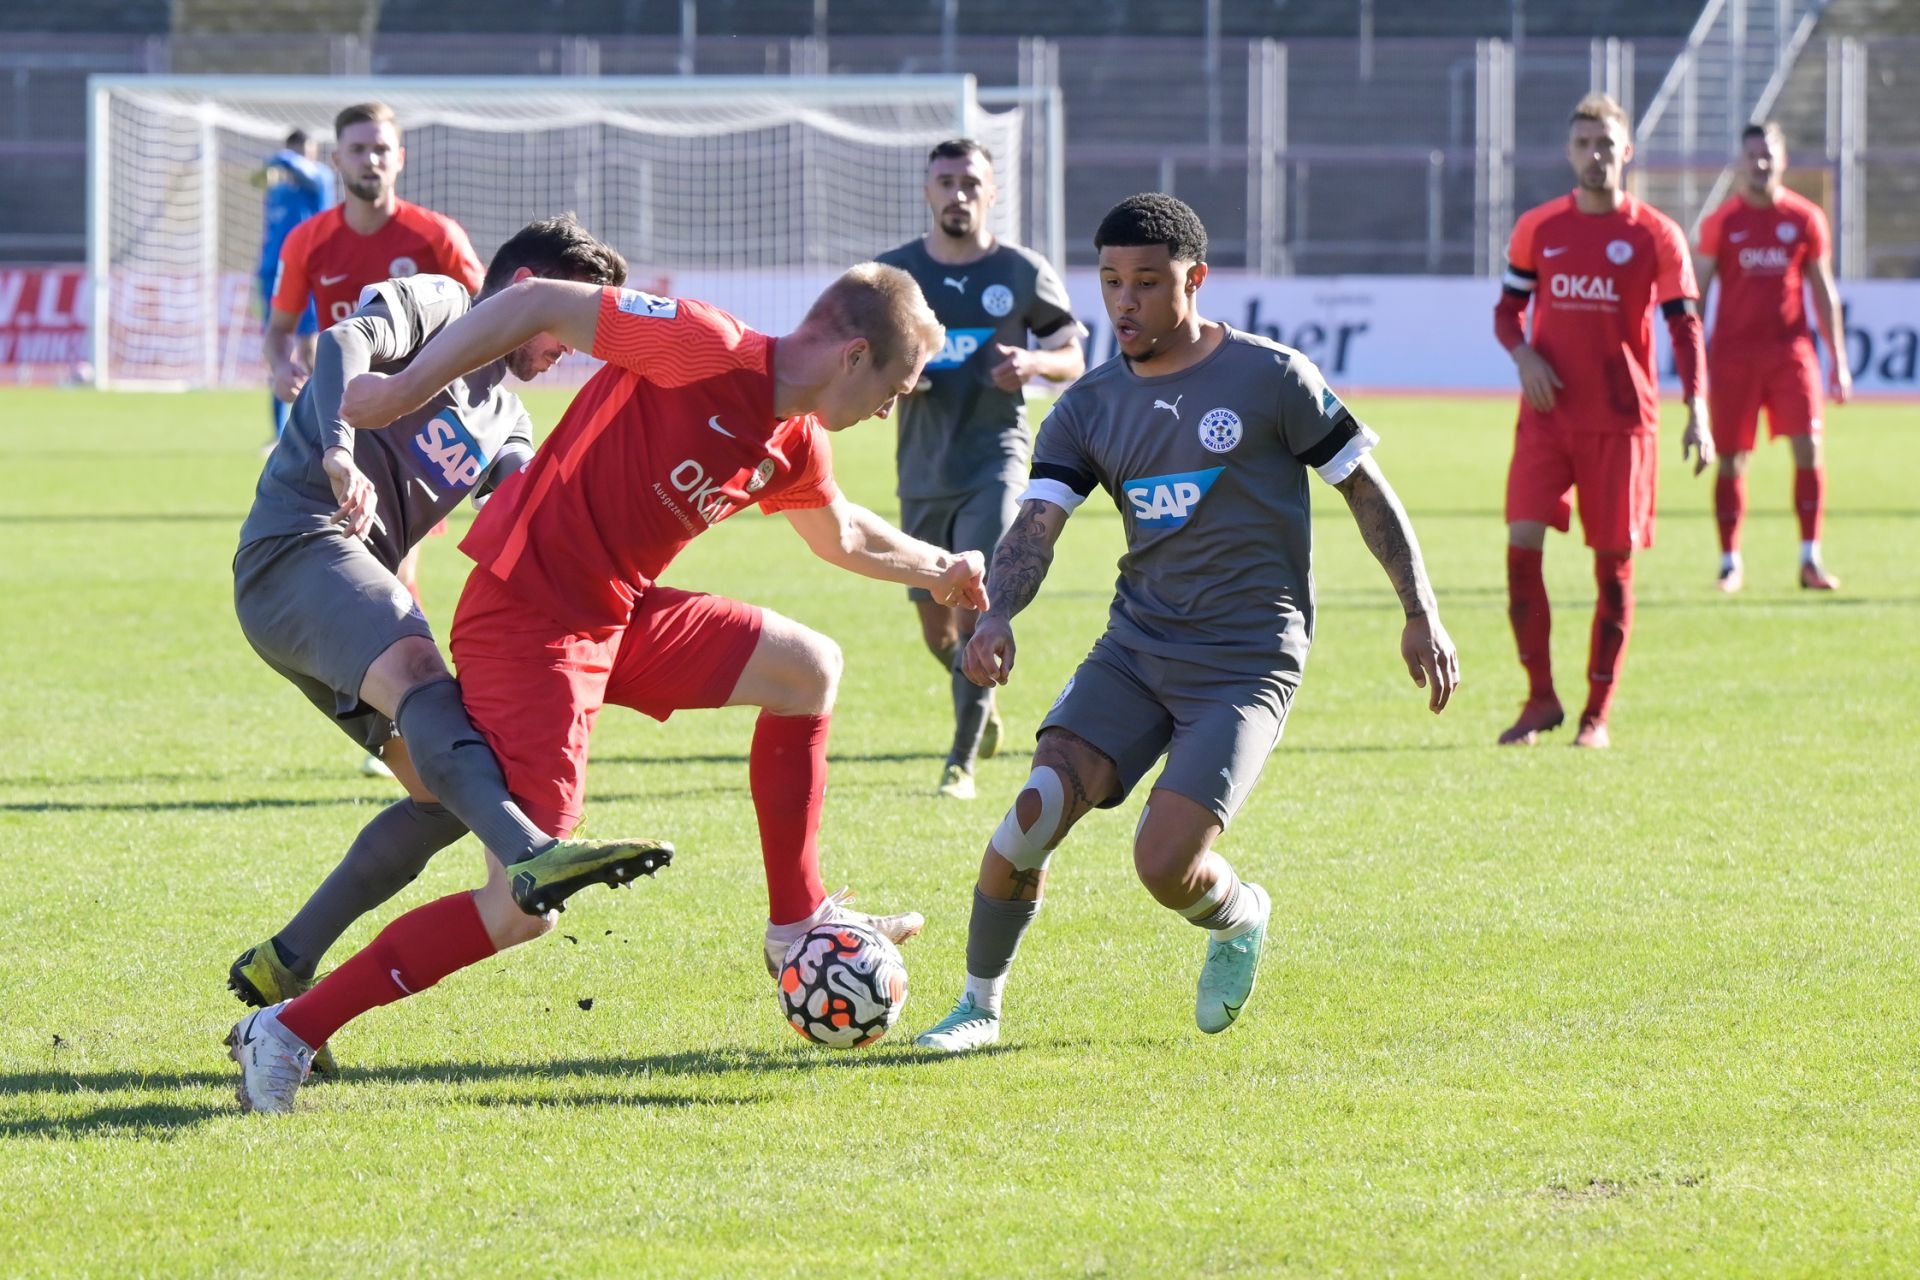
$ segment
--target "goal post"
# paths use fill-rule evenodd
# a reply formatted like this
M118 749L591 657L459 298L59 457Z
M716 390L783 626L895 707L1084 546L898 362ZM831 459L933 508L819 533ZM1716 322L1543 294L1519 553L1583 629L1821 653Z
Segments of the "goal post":
M637 287L707 298L770 332L792 325L822 285L842 269L924 232L929 222L921 191L926 150L944 137L975 135L995 154L1001 196L990 221L994 232L1059 258L1062 155L1058 88L979 89L971 76L691 77L374 77L95 76L90 80L88 242L94 383L103 387L259 386L261 315L256 282L263 204L254 176L291 130L303 129L331 156L333 115L351 103L379 99L395 109L407 154L399 194L460 221L482 259L530 219L570 210L627 257Z

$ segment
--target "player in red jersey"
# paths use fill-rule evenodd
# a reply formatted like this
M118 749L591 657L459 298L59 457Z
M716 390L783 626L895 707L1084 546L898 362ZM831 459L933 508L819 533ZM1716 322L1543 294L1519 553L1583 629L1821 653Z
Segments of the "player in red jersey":
M1820 206L1783 186L1788 157L1778 123L1766 122L1743 130L1740 188L1702 222L1699 235L1699 279L1702 296L1717 277L1720 295L1708 348L1713 430L1719 457L1715 505L1722 557L1717 585L1724 592L1737 592L1744 583L1738 536L1746 505L1746 474L1756 440L1760 411L1766 409L1770 437L1788 437L1795 465L1794 498L1801 530L1800 586L1813 590L1836 590L1840 582L1822 566L1819 543L1826 490L1821 450L1822 412L1820 364L1807 317L1805 285L1812 285L1815 323L1832 359L1825 387L1834 404L1846 403L1852 387L1843 346L1841 308L1832 271L1829 226Z
M342 403L343 418L368 428L419 405L432 389L542 331L609 362L581 391L525 470L501 483L461 547L477 562L455 616L451 643L469 716L501 759L510 792L533 821L569 832L581 817L589 732L603 704L625 705L664 721L674 710L731 705L760 706L748 766L771 902L764 946L770 972L789 942L817 923L858 919L901 941L924 925L918 913L876 918L851 911L823 888L816 841L824 801L827 732L842 659L833 641L779 615L736 601L660 586L654 581L690 539L752 502L785 515L816 555L861 575L927 589L942 603L984 610L983 557L917 542L838 492L826 433L881 415L915 386L944 333L910 275L872 262L851 269L822 294L795 332L775 341L704 302L548 280L517 284L447 327L398 375L355 379ZM235 1035L272 1038L273 1052L245 1055L242 1092L252 1110L288 1110L315 1046L363 1011L413 993L497 951L480 918L543 905L519 878L416 908L298 999L253 1015Z
M1590 639L1589 692L1574 745L1609 746L1607 718L1632 620L1632 553L1653 543L1658 401L1651 318L1657 309L1667 318L1689 415L1681 446L1700 474L1715 452L1707 424L1698 293L1684 235L1674 222L1624 191L1624 168L1633 155L1629 123L1620 106L1604 94L1589 94L1571 115L1568 156L1578 181L1575 191L1521 214L1512 233L1502 296L1495 309L1495 333L1518 367L1523 392L1507 489L1509 611L1521 662L1529 677L1529 696L1516 722L1500 735L1500 744L1530 743L1565 720L1551 674L1549 604L1541 568L1546 529L1570 529L1570 495L1577 491L1585 541L1593 551L1598 597ZM1524 324L1529 300L1533 305L1531 333Z
M397 183L406 159L394 111L384 103L369 102L349 106L336 115L334 163L343 188L343 202L299 224L283 243L263 347L276 397L293 403L311 372L313 340L297 336L298 322L312 300L322 330L347 318L356 308L363 289L389 279L434 273L455 279L477 296L485 274L464 230L454 219L398 198ZM418 601L416 544L396 568L396 577ZM392 776L376 757L368 756L361 769L365 773Z

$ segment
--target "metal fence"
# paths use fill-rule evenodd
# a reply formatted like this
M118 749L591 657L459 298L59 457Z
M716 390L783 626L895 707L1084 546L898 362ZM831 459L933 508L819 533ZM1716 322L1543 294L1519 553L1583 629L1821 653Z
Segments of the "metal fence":
M1570 185L1563 148L1567 107L1590 87L1610 90L1649 125L1635 170L1642 193L1687 220L1712 197L1744 113L1729 105L1769 90L1770 109L1786 123L1799 183L1830 202L1842 275L1920 276L1920 42L1890 37L1829 41L1801 34L1802 0L1726 0L1706 7L1739 26L1696 28L1696 40L1223 40L1093 36L1044 40L1005 38L486 37L382 35L370 43L351 37L11 37L0 51L0 261L75 261L84 254L85 77L92 72L280 72L310 74L821 74L966 70L986 86L1060 86L1065 100L1065 239L1069 263L1091 262L1090 229L1112 201L1141 189L1172 190L1196 205L1210 226L1215 264L1279 275L1380 272L1495 273L1514 214ZM1799 53L1776 86L1753 48L1777 59L1793 42ZM1762 9L1779 21L1757 26Z

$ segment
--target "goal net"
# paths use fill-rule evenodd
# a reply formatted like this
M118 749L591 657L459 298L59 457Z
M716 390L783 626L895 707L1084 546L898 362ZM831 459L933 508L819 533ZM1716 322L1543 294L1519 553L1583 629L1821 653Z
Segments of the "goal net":
M994 232L1059 258L1060 156L1057 90L977 90L971 76L827 77L465 78L111 77L91 82L89 250L93 379L98 386L258 386L265 377L259 353L262 314L256 281L264 204L254 176L293 128L304 129L330 156L333 116L346 104L377 99L395 108L407 152L399 195L459 220L482 260L528 220L570 210L627 257L635 287L713 300L762 330L778 332L794 323L821 286L844 268L926 231L929 217L921 195L926 150L936 141L966 133L993 151L1002 195L991 220ZM592 364L577 356L560 367L582 378Z

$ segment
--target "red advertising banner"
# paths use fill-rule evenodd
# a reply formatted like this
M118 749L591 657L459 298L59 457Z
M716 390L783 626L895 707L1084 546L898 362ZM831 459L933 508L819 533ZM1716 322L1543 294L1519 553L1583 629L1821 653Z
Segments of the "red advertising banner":
M0 381L64 382L84 376L89 358L89 302L85 268L78 265L38 267L0 266Z

